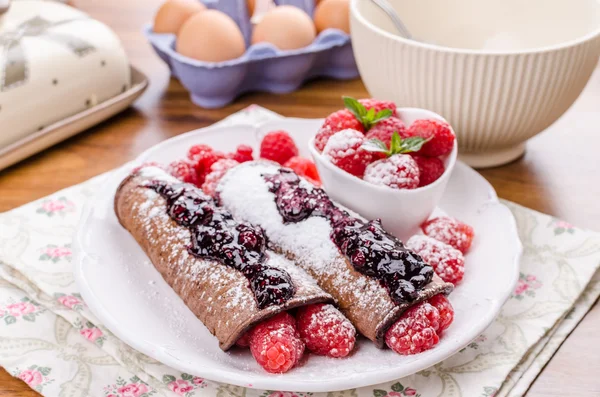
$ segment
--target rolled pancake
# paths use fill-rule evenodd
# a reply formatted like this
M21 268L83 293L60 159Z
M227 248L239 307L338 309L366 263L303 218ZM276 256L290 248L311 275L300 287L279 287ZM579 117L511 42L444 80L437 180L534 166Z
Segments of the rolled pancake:
M249 329L265 319L288 309L321 302L329 303L333 302L332 297L323 291L308 274L289 262L286 258L267 250L264 265L287 272L292 281L294 293L288 300L281 304L268 306L260 310L257 300L248 280L241 271L214 259L197 257L189 251L192 235L189 228L180 225L171 218L167 211L167 201L159 193L147 187L151 183L158 181L168 185L177 185L182 183L156 167L145 167L126 178L118 188L115 197L115 212L120 223L135 239L168 284L195 315L219 341L221 349L228 350ZM201 194L199 189L191 185L185 184L186 189L195 190Z
M417 296L412 301L399 304L392 299L388 290L376 278L368 276L358 271L341 252L331 238L333 229L328 220L320 216L311 216L298 222L285 222L276 204L276 196L271 190L265 176L274 175L280 172L281 166L269 162L260 161L245 163L228 171L217 186L218 202L237 218L260 226L265 232L269 240L270 248L284 255L311 275L323 290L331 294L336 300L339 308L361 333L375 343L377 347L383 348L385 333L408 308L439 293L449 294L453 288L452 284L445 283L434 273L431 281L416 291ZM333 203L337 208L347 212L355 219L366 220L339 205ZM310 191L313 187L309 182L301 180L302 187Z

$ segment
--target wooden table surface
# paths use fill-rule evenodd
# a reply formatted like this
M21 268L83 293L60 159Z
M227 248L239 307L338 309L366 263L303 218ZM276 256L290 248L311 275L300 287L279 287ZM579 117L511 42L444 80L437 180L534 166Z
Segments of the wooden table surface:
M340 107L340 96L365 97L369 95L359 80L344 82L325 80L311 82L293 94L277 95L256 93L243 96L233 104L218 110L204 110L192 104L186 92L178 82L170 80L168 70L153 53L140 32L142 25L149 21L161 0L78 0L77 6L112 27L122 39L132 63L148 76L151 83L148 90L132 109L96 127L4 171L0 171L0 212L11 209L119 166L154 144L178 134L211 124L251 104L259 104L286 116L312 118L325 116ZM490 181L501 197L564 219L581 227L600 230L600 178L597 165L600 151L600 69L597 70L583 94L567 114L545 132L529 142L526 155L514 163L501 167L481 171L482 175ZM600 326L600 305L596 305L562 346L526 395L532 397L565 396L600 397L600 338L597 330ZM0 397L35 396L35 392L0 368Z

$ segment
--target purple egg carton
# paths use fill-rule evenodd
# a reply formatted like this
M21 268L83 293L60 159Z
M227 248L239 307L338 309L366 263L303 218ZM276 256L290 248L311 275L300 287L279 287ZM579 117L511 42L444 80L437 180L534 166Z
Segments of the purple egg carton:
M337 29L328 29L320 33L311 45L297 50L280 50L267 42L249 46L243 56L233 60L222 62L204 62L185 57L175 51L176 35L154 33L151 25L144 27L144 32L159 57L169 66L172 75L182 83L190 93L192 102L204 108L218 108L226 105L245 92L254 91L263 91L275 93L287 93L298 89L305 81L318 77L326 77L338 79L356 79L359 74L353 54L349 35ZM217 9L226 13L239 25L248 46L251 36L251 26L245 0L205 0L204 3L208 8ZM277 4L289 4L299 7L309 14L313 15L314 5L313 0L278 0Z

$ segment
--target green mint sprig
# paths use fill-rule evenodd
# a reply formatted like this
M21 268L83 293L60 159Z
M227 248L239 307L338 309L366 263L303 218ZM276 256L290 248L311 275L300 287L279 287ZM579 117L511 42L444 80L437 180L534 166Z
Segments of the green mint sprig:
M402 154L414 152L418 152L431 138L426 139L419 136L410 137L402 139L396 130L392 135L389 149L384 142L376 138L365 141L362 146L364 150L372 152L384 153L388 157L397 154Z
M389 109L384 109L376 113L375 114L375 109L372 108L368 110L357 100L351 97L343 96L344 105L363 125L367 131L374 125L380 121L392 116L392 111Z

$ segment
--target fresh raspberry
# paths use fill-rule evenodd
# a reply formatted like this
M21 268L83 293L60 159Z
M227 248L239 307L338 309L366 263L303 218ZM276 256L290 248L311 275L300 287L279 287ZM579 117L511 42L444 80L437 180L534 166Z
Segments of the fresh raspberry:
M345 316L330 304L313 304L299 309L296 316L298 331L307 348L313 353L338 358L347 356L353 349L356 339L356 332L354 327Z
M442 160L436 157L427 157L414 154L412 156L418 166L419 170L419 175L420 179L419 183L419 187L425 186L430 184L437 180L444 173L445 169L444 164Z
M273 373L283 373L288 371L299 362L303 354L305 346L299 337L294 325L294 319L290 314L283 312L261 323L251 330L249 341L251 353L259 364L268 372Z
M188 159L195 163L207 153L213 152L214 150L213 148L208 145L202 144L197 144L199 145L194 145L189 148L187 155Z
M315 146L319 151L323 151L330 137L340 131L350 129L365 133L364 132L364 126L349 110L345 109L333 113L328 116L317 133L315 139Z
M252 147L249 146L244 144L242 144L237 147L235 152L228 154L227 158L230 158L242 163L254 160L253 155L253 151Z
M391 101L386 101L378 100L371 98L361 99L357 101L362 104L367 110L374 109L376 113L382 111L380 110L388 109L392 111L392 117L397 117L397 107L395 103Z
M406 154L397 154L390 157L376 161L368 165L364 174L364 180L375 185L386 186L397 189L413 189L419 186L419 170L417 164L411 156Z
M215 151L208 145L201 144L192 146L188 151L187 157L194 165L198 179L198 185L201 186L204 182L207 175L210 171L212 165L219 160L224 159L226 156L221 152Z
M349 173L358 177L362 177L368 164L372 162L373 158L373 154L363 149L362 145L365 140L364 136L361 132L354 130L344 130L336 133L329 139L323 150L323 155L336 166Z
M449 217L439 217L428 220L420 226L425 234L437 240L445 243L457 249L463 253L467 252L471 245L474 237L474 231L472 227L456 219Z
M173 162L169 165L167 170L171 175L184 182L192 184L198 186L198 179L195 168L189 161L185 160L179 160Z
M321 181L316 167L313 161L307 158L299 156L295 156L288 160L283 166L290 168L299 175L304 177L312 183L317 186L321 186Z
M366 139L378 139L385 143L389 150L390 147L390 143L392 136L394 132L398 132L401 137L405 135L405 125L403 121L398 118L394 117L389 117L391 118L384 119L380 121L371 128L366 135Z
M385 338L387 346L399 354L404 355L410 355L419 353L430 349L439 342L439 337L437 331L439 328L440 315L437 309L427 302L421 302L406 311L398 321L387 330Z
M406 247L418 254L427 263L432 266L435 272L442 280L456 285L463 279L464 273L464 257L461 252L449 245L424 235L415 235L406 242Z
M437 331L438 335L443 331L448 328L453 321L454 317L454 310L451 304L447 298L443 294L438 294L429 299L428 302L438 310L440 319L439 322L439 327Z
M277 131L273 131L266 134L263 139L260 146L260 158L271 160L283 165L287 161L291 158L298 155L298 149L290 135L286 132L282 130Z
M236 160L230 159L221 159L216 162L211 166L210 171L207 175L204 182L201 187L204 192L209 195L215 197L218 184L222 178L227 172L230 169L240 164Z
M455 136L450 127L447 123L441 121L430 119L421 119L413 122L406 131L406 137L416 136L420 136L427 139L432 138L429 142L425 143L418 154L430 157L435 157L447 154L452 151L455 139Z

